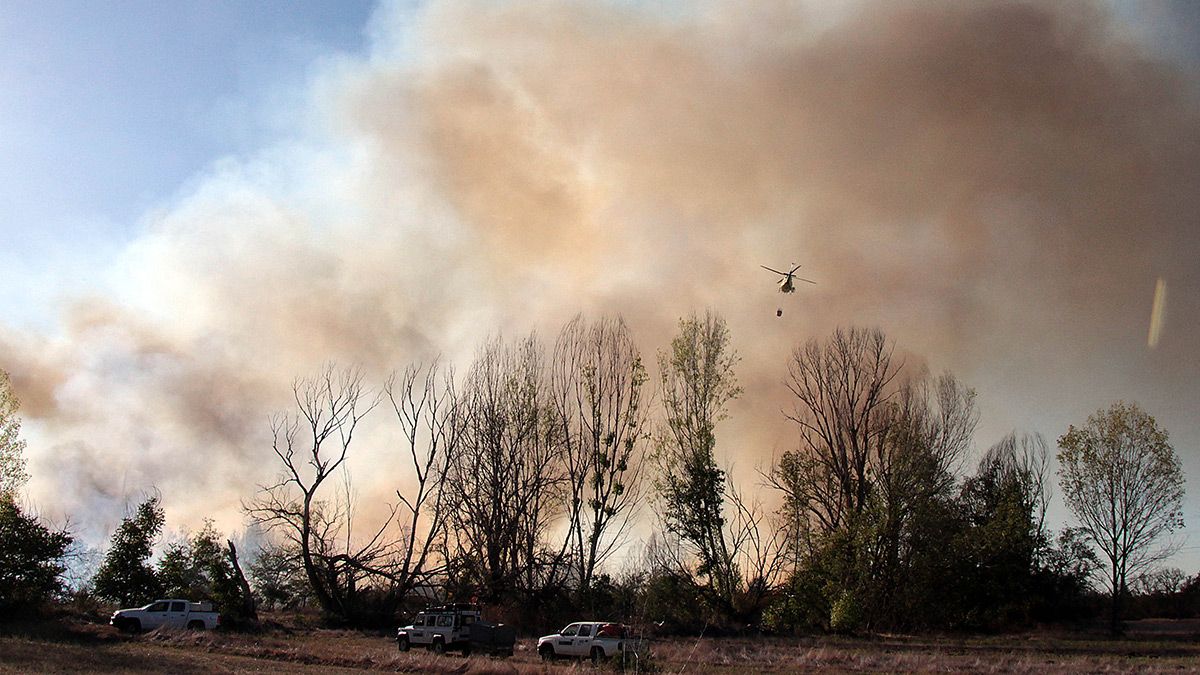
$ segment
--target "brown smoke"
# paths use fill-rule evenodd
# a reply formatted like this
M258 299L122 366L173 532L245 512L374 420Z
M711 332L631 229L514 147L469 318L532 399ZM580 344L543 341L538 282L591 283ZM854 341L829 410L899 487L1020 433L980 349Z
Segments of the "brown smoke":
M747 393L721 431L722 443L742 474L790 446L781 381L790 349L841 324L878 325L934 370L950 369L980 391L988 444L1014 424L1052 436L1118 397L1141 400L1183 444L1200 441L1191 406L1200 392L1194 336L1200 322L1196 185L1200 185L1200 113L1194 80L1123 36L1120 25L1095 4L1000 2L865 3L832 16L781 3L749 13L732 1L670 16L581 2L523 2L501 5L445 2L432 5L403 37L417 55L365 62L335 77L331 152L294 156L282 152L213 171L193 194L155 217L119 266L128 277L128 297L82 303L68 312L59 337L0 335L0 354L43 437L29 449L39 498L70 508L156 483L181 519L217 512L235 523L237 502L270 476L266 415L288 405L289 383L329 360L360 363L378 380L391 368L444 352L463 368L476 343L493 330L512 335L536 329L547 339L575 312L621 312L637 331L646 356L667 343L679 316L710 306L729 319ZM1150 303L1159 275L1170 282L1172 303L1157 351L1144 349ZM759 263L781 268L793 261L820 284L781 297ZM364 495L384 495L400 479L383 470L360 483ZM363 452L388 467L387 431L375 431Z

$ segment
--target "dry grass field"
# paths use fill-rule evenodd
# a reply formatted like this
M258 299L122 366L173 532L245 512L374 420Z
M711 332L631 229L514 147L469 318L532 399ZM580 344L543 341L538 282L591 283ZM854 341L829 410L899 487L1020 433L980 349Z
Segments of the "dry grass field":
M1144 622L1131 625L1130 635L1118 640L1085 634L1043 633L983 637L913 636L670 639L653 641L652 672L673 673L936 672L1032 673L1083 672L1200 672L1200 622ZM521 640L514 658L438 656L419 650L401 654L387 637L351 631L319 630L280 630L256 635L159 631L137 636L122 635L103 625L81 623L13 631L0 639L0 673L94 672L99 673L337 673L369 671L482 675L621 671L619 664L605 664L599 668L573 661L539 662L529 639Z

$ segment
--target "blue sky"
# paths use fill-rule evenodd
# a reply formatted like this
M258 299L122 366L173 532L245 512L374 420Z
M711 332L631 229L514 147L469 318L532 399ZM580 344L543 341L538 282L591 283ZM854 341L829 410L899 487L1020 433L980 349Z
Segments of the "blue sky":
M62 290L100 283L105 261L135 235L143 214L174 194L194 175L222 156L252 152L292 133L294 120L267 111L296 108L280 104L302 95L306 81L321 63L342 54L360 54L366 49L368 22L375 3L361 0L236 2L228 0L197 2L123 0L116 2L18 1L0 3L0 154L0 298L8 323L44 325L54 317L47 310Z

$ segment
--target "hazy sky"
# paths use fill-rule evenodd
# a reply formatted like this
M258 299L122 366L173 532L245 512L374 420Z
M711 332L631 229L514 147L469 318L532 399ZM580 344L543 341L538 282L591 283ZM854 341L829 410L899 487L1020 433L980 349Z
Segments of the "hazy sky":
M552 335L573 313L623 312L648 356L666 344L678 316L710 306L729 319L747 393L719 431L720 447L742 481L792 444L781 377L790 349L839 325L879 326L912 362L952 372L980 393L979 452L1012 429L1042 433L1050 441L1118 398L1139 401L1170 433L1188 474L1187 547L1176 563L1193 573L1199 560L1200 452L1200 257L1199 12L1192 3L1030 3L580 2L541 0L506 3L206 2L38 3L0 2L0 355L23 397L34 502L91 533L106 533L130 496L155 484L176 524L215 515L227 529L239 526L238 503L270 476L267 415L286 406L291 381L332 361L361 364L376 384L393 368L443 353L465 371L476 344L489 333ZM384 498L402 478L383 416L361 440L360 502ZM799 262L819 284L782 298L759 266ZM1149 345L1151 307L1160 279L1167 295L1157 345Z

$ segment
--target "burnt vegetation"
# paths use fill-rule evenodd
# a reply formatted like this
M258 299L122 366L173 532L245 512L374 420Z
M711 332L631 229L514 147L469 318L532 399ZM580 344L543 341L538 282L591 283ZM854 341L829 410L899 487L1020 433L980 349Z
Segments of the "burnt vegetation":
M739 356L723 318L711 312L682 319L671 343L657 354L657 381L621 317L570 320L549 348L536 336L486 339L461 377L443 362L407 365L373 390L359 370L332 366L293 385L294 408L271 419L272 444L261 451L278 476L243 501L254 536L242 537L242 553L211 524L163 542L164 510L156 493L130 508L102 555L75 547L69 529L44 523L17 500L25 476L15 398L5 383L3 466L9 467L0 496L0 611L6 616L63 602L138 605L162 595L215 601L227 629L260 627L260 611L303 613L327 625L387 628L430 601L472 602L531 633L584 615L624 621L661 635L962 630L995 631L1108 619L1119 633L1123 620L1143 616L1196 617L1200 576L1156 565L1173 551L1169 535L1181 525L1182 473L1165 431L1135 405L1120 403L1059 439L1060 486L1082 526L1051 532L1045 522L1052 494L1049 445L1040 434L1014 432L976 454L977 394L954 376L909 368L881 330L846 328L795 347L780 376L792 446L750 480L736 483L720 427L742 390L737 378ZM366 418L386 418L403 469L389 503L363 508L349 469ZM95 573L68 575L95 559ZM1104 520L1123 509L1130 517Z

